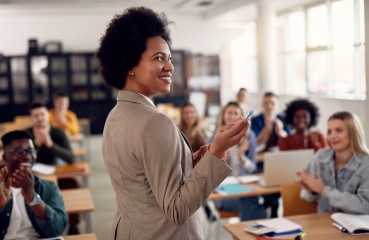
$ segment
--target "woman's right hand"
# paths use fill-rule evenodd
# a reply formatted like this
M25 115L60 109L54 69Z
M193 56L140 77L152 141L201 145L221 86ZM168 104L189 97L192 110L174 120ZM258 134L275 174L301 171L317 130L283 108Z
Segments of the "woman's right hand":
M8 174L8 170L7 167L3 167L0 171L0 211L6 206L10 199L10 195L11 191L10 189L12 182L12 180L9 176L5 187L5 179Z
M241 140L246 134L249 128L250 124L250 119L246 119L240 116L238 116L238 117L235 124L226 125L219 128L219 129L209 150L212 154L221 159L225 154L226 151L233 146L239 143Z

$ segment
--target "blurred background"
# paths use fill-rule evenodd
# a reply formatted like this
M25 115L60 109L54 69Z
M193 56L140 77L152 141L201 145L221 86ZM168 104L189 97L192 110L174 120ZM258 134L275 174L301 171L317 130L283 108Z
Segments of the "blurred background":
M286 103L297 97L308 97L320 107L321 120L316 128L325 130L328 117L336 111L348 110L358 115L369 134L369 99L367 89L369 79L366 75L368 52L365 47L365 40L369 35L369 4L363 0L136 0L0 0L0 123L12 122L16 116L28 115L28 104L34 100L42 100L52 107L52 96L57 89L67 93L70 99L70 108L81 119L87 119L89 126L88 132L95 135L95 142L91 143L92 150L91 155L92 162L100 162L91 169L98 178L92 179L91 190L96 206L95 194L100 194L93 186L106 187L102 182L110 184L107 175L99 175L95 172L98 166L103 168L101 153L101 135L107 115L114 106L117 91L104 86L98 71L98 63L94 56L99 40L113 16L132 6L146 6L165 13L176 24L171 26L173 64L175 68L170 94L155 97L155 103L179 124L179 108L186 101L192 101L201 117L208 120L213 124L220 110L228 101L235 100L239 88L244 87L248 93L248 106L260 113L262 94L267 91L272 91L279 95L282 111ZM98 221L97 214L93 215L94 229L99 239L109 232L114 213L114 209L97 211L103 218ZM98 233L104 222L104 232Z

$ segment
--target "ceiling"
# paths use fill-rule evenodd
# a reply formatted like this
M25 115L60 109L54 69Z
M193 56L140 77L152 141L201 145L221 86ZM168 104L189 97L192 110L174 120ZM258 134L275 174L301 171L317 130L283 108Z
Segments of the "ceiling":
M101 8L121 6L137 6L142 5L150 7L163 9L165 11L171 11L191 15L195 14L200 16L204 19L217 19L222 22L240 22L257 18L257 4L261 2L268 2L273 3L277 11L313 2L320 1L318 0L0 0L0 9L10 8L8 9L33 8L64 7L73 8Z

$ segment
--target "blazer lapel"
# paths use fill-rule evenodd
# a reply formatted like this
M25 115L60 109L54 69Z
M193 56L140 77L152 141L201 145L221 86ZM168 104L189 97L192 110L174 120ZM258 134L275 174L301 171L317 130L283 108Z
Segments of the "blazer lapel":
M192 154L193 152L192 147L191 146L187 139L180 129L177 130L181 133L182 138L185 140L185 141L187 145L191 151Z

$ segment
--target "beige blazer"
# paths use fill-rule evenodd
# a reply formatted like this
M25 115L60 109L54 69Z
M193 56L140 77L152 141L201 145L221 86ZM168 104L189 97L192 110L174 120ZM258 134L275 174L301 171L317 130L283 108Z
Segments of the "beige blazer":
M189 239L204 239L200 219L196 212L212 192L227 176L232 171L224 162L208 152L203 157L194 169L192 152L186 139L170 118L158 110L148 98L134 92L123 90L117 96L117 104L110 113L106 121L103 136L103 158L116 194L117 211L111 232L111 238L120 240L127 239L137 240L142 239Z

